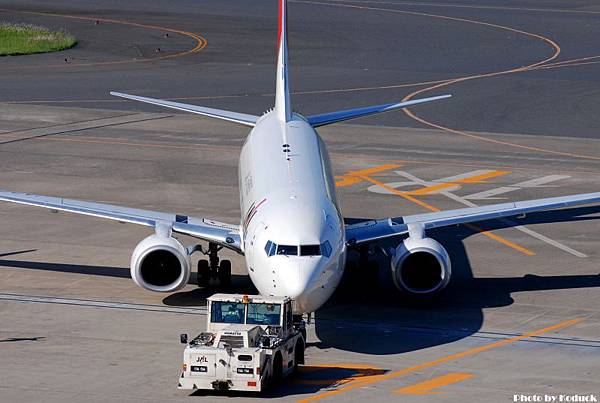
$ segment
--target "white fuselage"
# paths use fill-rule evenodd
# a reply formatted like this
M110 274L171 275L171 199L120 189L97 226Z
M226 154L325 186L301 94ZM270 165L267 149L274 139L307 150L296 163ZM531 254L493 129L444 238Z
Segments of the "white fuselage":
M291 120L284 124L272 111L260 117L241 150L239 169L240 201L242 216L241 228L242 242L247 269L254 284L261 294L267 296L288 296L295 301L294 311L298 313L312 312L325 303L337 286L343 274L346 255L346 246L343 219L339 211L336 200L335 185L326 148L316 131L299 115L294 114Z

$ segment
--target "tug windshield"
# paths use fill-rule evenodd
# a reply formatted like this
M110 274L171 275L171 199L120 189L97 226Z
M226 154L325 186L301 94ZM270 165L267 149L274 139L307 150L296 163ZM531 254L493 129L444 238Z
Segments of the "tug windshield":
M242 324L244 323L245 307L243 303L228 302L224 302L214 301L211 308L211 321L214 323L223 323Z
M281 326L280 322L281 304L253 303L249 303L248 306L247 318L246 323L249 324L264 325L277 326Z

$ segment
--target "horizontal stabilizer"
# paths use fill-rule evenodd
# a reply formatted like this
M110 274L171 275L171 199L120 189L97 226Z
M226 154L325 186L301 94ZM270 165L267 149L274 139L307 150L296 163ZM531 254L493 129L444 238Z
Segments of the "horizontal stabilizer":
M307 118L309 123L314 127L324 126L325 125L366 116L395 110L419 104L447 98L451 97L451 95L441 95L443 96L438 96L397 103L392 103L353 109L345 110L310 116Z
M111 95L151 104L164 107L202 115L205 116L215 118L253 127L258 119L258 116L234 112L187 104L139 96L126 94L117 92L110 92Z

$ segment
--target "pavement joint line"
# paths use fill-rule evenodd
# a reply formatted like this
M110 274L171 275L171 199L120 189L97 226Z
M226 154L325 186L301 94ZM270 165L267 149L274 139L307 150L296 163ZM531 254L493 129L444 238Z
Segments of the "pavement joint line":
M361 0L328 0L334 2L341 2L365 4L375 4L398 5L410 6L429 7L463 8L472 9L492 10L515 11L530 11L539 12L562 13L598 14L600 14L600 11L582 10L574 10L539 8L519 7L492 6L461 4L421 2L391 2L383 1Z
M464 78L466 76L421 82L393 84L381 86L357 87L326 89L318 90L296 91L289 92L292 95L308 95L347 92L371 91L423 86L433 84L446 83ZM11 100L0 101L0 103L13 104L60 103L124 103L130 101L122 99L97 98L95 99L65 99L61 100L57 99L39 100ZM190 100L223 99L230 98L259 97L274 96L274 93L247 93L243 94L217 95L196 96L172 97L164 99L174 101ZM568 67L600 63L600 61L593 61L577 63L577 61L583 61L596 58L600 58L600 55L582 58L566 60L561 62L551 63L523 70L524 72L565 67Z
M104 301L72 298L67 298L44 296L26 295L6 293L0 293L0 301L11 301L29 303L41 303L92 307L128 310L173 313L184 314L203 315L207 314L207 308L195 308L173 307L157 305L133 303Z
M34 127L25 129L19 129L8 131L0 132L0 135L12 134L16 133L45 129L62 126L66 126L76 124L86 123L100 120L116 118L136 115L140 112L134 112L132 113L126 113L107 117L103 117L91 119L82 120L73 122L63 123L57 123L49 125L43 126Z
M550 326L532 331L521 335L473 348L457 353L445 356L438 359L387 373L383 375L376 375L364 380L358 380L340 388L315 395L304 399L298 400L299 403L308 403L316 401L332 396L348 392L352 390L384 381L393 379L421 370L434 367L449 362L465 358L493 349L505 346L532 337L537 336L569 327L581 322L586 318L579 317L574 319L566 320Z
M53 136L58 135L83 131L87 130L118 126L133 123L137 123L154 120L158 120L168 118L173 115L164 115L162 116L157 116L121 122L116 122L77 128L61 130L53 132L38 134L40 135L33 135L28 137L12 139L4 141L0 141L0 145L10 144L12 143L30 140L45 138L49 136ZM141 113L136 113L134 115L138 115ZM129 116L128 114L123 116Z
M485 340L500 340L520 335L518 333L487 330L451 329L452 328L397 325L393 325L389 330L396 332L410 333L428 335L446 335L470 337ZM531 336L533 337L520 341L524 343L534 343L564 345L572 345L584 347L600 348L600 340L595 340L575 338L568 338L553 336ZM336 319L320 317L316 320L334 323L343 323L345 327L366 328L381 327L380 323L359 322L351 325L347 321ZM581 315L587 319L591 318L597 311L595 311ZM528 322L522 322L523 325Z
M55 137L51 138L40 138L40 140L71 141L78 141L102 144L115 144L131 146L138 146L142 147L147 146L161 148L201 149L234 152L238 152L242 146L227 145L229 146L214 146L208 143L193 143L186 147L180 146L170 143L161 144L155 143L134 143L124 138L113 137L108 141L103 141L105 138L96 138L88 136L87 140ZM523 168L523 167L488 165L460 163L452 160L444 161L438 160L434 161L430 160L406 160L384 159L373 157L366 155L358 155L361 159L378 163L417 164L440 165L444 165L466 167L482 167L498 169L511 169L514 171L522 171L531 170L531 168ZM336 152L332 152L333 159L356 161L358 156L342 154ZM596 171L564 170L565 173L596 175L600 175L600 172ZM97 141L92 140L97 139Z

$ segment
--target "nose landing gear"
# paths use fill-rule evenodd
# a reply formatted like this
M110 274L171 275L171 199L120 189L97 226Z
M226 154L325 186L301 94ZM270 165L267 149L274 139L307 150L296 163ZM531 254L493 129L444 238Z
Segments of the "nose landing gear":
M218 279L222 287L229 287L231 284L231 260L220 260L217 253L223 248L214 243L209 243L208 251L201 250L204 254L208 256L208 259L200 259L198 262L197 281L197 285L203 287L208 287L211 279Z

